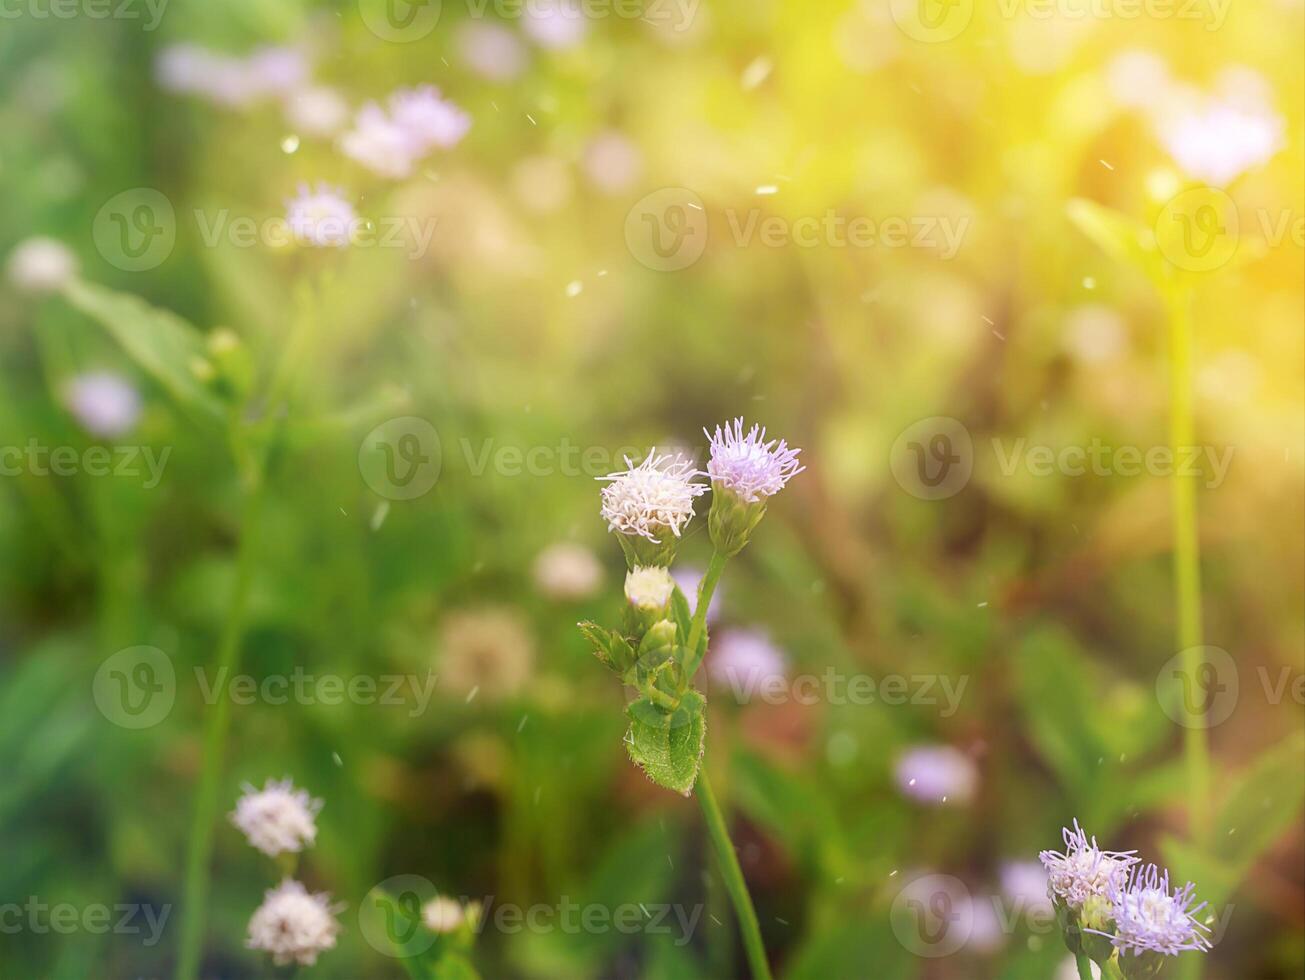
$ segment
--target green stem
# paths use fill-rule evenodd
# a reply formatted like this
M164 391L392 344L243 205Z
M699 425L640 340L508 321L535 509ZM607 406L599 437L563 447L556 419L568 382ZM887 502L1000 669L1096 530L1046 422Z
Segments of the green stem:
M771 980L771 974L760 932L758 920L721 812L712 791L704 768L697 780L697 794L720 867L723 879L736 913L747 957L754 980Z
M1182 652L1184 673L1191 678L1197 678L1203 662L1203 632L1201 602L1200 551L1195 477L1175 475L1171 481L1174 547L1173 555L1178 643ZM1192 297L1188 290L1175 290L1170 299L1170 442L1176 457L1181 447L1195 445L1195 432L1192 381L1193 342ZM1183 732L1192 840L1202 847L1209 842L1211 779L1206 718L1193 711Z
M1124 980L1123 974L1116 960L1112 958L1106 962L1102 968L1101 973L1103 980Z
M236 578L229 608L218 646L216 700L208 717L204 735L202 768L194 808L186 860L179 952L175 974L176 980L196 980L200 964L215 822L218 805L218 788L223 765L224 749L230 722L230 701L226 694L226 687L232 675L238 670L246 609L253 568L256 534L254 526L260 493L261 482L246 491L245 512L241 523Z
M1086 954L1080 953L1075 957L1080 980L1095 980L1091 968L1091 962Z
M686 675L690 683L705 655L705 647L700 655L697 651L705 626L707 614L713 594L725 567L727 557L718 551L713 551L713 555L699 587L697 602L691 622L686 645L688 660L686 667Z

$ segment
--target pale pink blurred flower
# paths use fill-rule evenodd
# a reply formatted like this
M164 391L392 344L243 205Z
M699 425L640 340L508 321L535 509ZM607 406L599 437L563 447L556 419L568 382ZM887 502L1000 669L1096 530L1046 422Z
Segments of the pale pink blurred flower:
M56 291L78 274L78 262L69 248L61 242L53 238L38 236L21 241L11 253L7 265L7 276L15 287L25 292L37 294Z
M786 675L787 657L771 640L763 629L726 629L710 639L705 663L710 679L723 687L728 686L741 703L746 703L759 689Z
M636 182L643 172L643 160L638 148L626 137L615 131L606 131L593 138L586 147L582 159L582 167L594 186L605 193L614 194L626 190Z
M1224 187L1244 173L1263 165L1284 146L1284 119L1266 107L1250 107L1223 101L1211 101L1202 107L1181 111L1176 117L1163 120L1157 124L1159 138L1181 169L1190 177L1216 187Z
M543 47L557 49L572 47L582 41L590 28L579 0L531 0L526 6L523 28L530 37Z
M407 130L398 124L376 103L368 102L356 114L353 127L340 138L340 149L345 155L366 167L378 176L393 179L404 179L412 174L414 161L413 142Z
M962 917L968 914L970 925L969 935L964 947L969 951L983 955L991 955L1001 950L1007 940L1007 935L1003 920L997 909L997 899L991 895L984 894L967 901L968 908L961 912Z
M243 793L229 819L246 837L250 845L272 858L284 852L297 853L314 843L317 831L316 818L322 807L322 801L314 799L304 790L295 788L289 778L281 781L268 780L261 791L248 783L242 786Z
M968 803L975 794L978 782L978 770L969 756L950 746L942 745L925 745L911 748L901 754L896 763L895 774L900 791L906 796L919 802L934 805Z
M479 696L492 701L512 696L524 687L531 675L535 656L533 638L519 615L507 608L488 608L451 613L441 627L439 641L438 682L442 688L455 695L469 699Z
M1000 868L1000 880L1003 894L1014 904L1013 912L1022 915L1038 912L1051 913L1052 905L1049 895L1049 878L1046 870L1039 861L1008 861Z
M527 55L525 47L514 32L497 24L465 22L460 28L457 38L458 51L461 58L475 73L488 80L495 81L508 81L520 75L525 68Z
M335 917L340 908L331 904L329 895L325 893L310 894L300 882L286 878L275 888L267 891L263 902L254 913L249 923L247 943L248 948L269 953L277 966L284 966L292 963L307 966L314 965L319 954L334 947L341 928Z
M415 155L420 156L434 147L447 148L456 145L467 133L471 125L471 117L452 102L443 98L435 87L427 85L414 89L401 89L392 94L389 103L391 118L396 125L406 131L412 144Z
M1168 66L1162 57L1154 52L1144 49L1131 49L1117 53L1106 66L1107 86L1116 103L1127 108L1149 108L1160 104L1165 98L1171 82Z
M106 371L96 371L77 375L67 382L64 389L64 397L67 408L88 433L100 438L116 438L129 432L137 423L142 411L141 397L133 385L120 375Z
M321 137L333 135L346 123L349 113L349 107L342 95L334 89L322 85L298 90L287 95L284 101L284 109L288 123L297 133Z
M296 90L308 82L312 68L305 54L297 48L285 46L267 46L255 50L246 58L245 68L248 73L252 89L258 94L287 94Z
M558 542L546 548L537 556L533 568L533 577L539 591L550 598L566 601L584 599L593 596L602 585L603 569L597 558L590 549L572 542Z
M358 219L353 207L343 196L343 192L323 183L314 188L300 184L298 196L287 202L287 225L297 241L314 247L344 247L350 243L358 224Z
M1099 365L1115 360L1125 351L1128 335L1121 315L1113 308L1098 304L1088 304L1077 308L1069 313L1065 322L1064 349L1076 359L1086 364Z

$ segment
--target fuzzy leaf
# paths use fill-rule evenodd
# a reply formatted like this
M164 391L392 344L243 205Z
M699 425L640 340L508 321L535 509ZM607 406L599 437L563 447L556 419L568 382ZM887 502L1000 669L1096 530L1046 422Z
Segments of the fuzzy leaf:
M664 712L642 696L626 709L631 721L626 737L627 749L632 760L639 765L653 782L687 796L691 794L700 768L705 742L705 699L698 691L690 690L682 698L679 708L672 712Z
M197 328L173 313L154 307L134 295L113 291L92 283L75 280L64 287L64 295L74 307L98 322L135 362L168 392L187 413L203 421L222 422L225 413L223 404L197 373L211 367L203 335Z

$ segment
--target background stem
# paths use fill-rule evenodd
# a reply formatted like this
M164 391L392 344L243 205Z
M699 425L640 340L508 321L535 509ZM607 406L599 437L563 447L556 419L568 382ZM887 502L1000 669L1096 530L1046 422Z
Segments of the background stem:
M705 769L698 776L696 792L719 863L723 879L736 913L747 957L754 980L772 980L760 932L758 920L721 812L712 791Z
M705 627L706 618L711 600L728 558L718 551L714 551L707 570L699 586L697 601L694 611L686 644L688 660L686 667L686 678L691 682L705 654L705 646L702 655L697 654L697 647Z
M259 500L261 482L247 492L239 539L236 579L217 654L216 700L208 717L204 735L202 767L187 851L178 960L175 974L176 980L195 980L200 966L215 820L218 803L218 785L223 766L224 750L230 719L230 702L226 694L227 685L239 666L241 641L253 564L256 513Z
M1088 957L1082 953L1078 953L1075 957L1080 980L1095 980L1091 968L1091 963Z

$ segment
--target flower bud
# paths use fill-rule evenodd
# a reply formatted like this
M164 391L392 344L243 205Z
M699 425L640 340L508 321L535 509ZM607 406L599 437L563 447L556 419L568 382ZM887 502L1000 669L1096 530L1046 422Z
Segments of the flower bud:
M713 498L708 520L710 538L716 550L726 557L732 557L740 552L747 544L755 527L765 515L766 501L762 498L754 502L749 502L718 483L713 483Z
M1164 954L1153 950L1147 950L1135 955L1121 950L1117 962L1121 973L1126 980L1152 980L1160 974L1167 958Z
M1095 895L1085 901L1078 915L1081 932L1080 940L1083 953L1095 962L1102 965L1114 955L1114 944L1112 939L1115 929L1111 903L1105 896Z
M629 602L638 609L645 612L665 612L675 587L674 582L666 568L658 566L636 567L628 572L625 581L625 595Z

